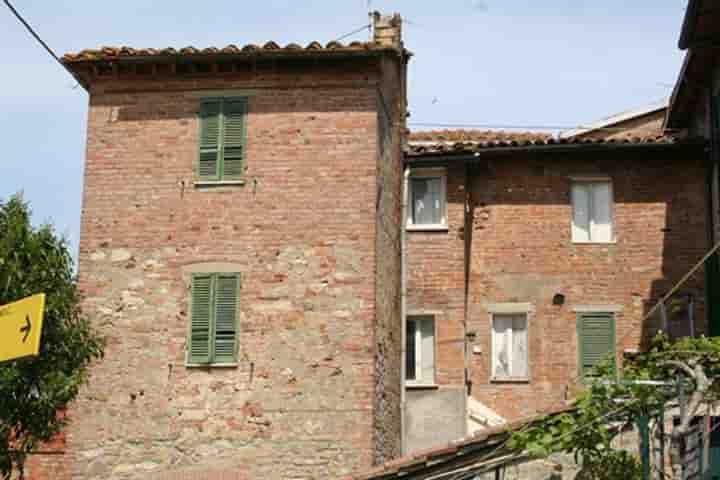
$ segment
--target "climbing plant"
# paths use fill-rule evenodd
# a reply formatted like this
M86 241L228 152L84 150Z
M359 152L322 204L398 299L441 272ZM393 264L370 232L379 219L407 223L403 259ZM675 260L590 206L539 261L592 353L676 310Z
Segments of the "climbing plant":
M670 440L676 442L689 426L689 420L699 413L701 406L720 398L720 338L685 338L674 342L661 333L654 337L646 351L625 360L621 371L617 372L609 362L599 365L575 402L575 409L563 414L548 417L526 428L512 433L508 445L512 449L538 458L561 452L572 454L576 463L582 467L581 477L597 479L642 479L642 469L638 458L617 446L615 439L644 416L652 417L678 396L672 385L657 385L657 381L673 382L680 371L685 380L681 384L687 399L687 412Z

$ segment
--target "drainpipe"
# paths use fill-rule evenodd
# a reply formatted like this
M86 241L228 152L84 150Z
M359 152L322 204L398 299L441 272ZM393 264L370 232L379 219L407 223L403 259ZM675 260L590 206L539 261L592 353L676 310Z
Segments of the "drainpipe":
M410 170L408 166L405 166L403 180L401 226L401 392L400 396L401 404L401 416L400 420L401 432L401 452L404 456L406 452L406 355L407 342L406 337L407 283L406 237L408 212L408 189Z
M472 378L470 372L470 340L468 328L469 312L469 294L471 265L472 239L474 220L474 201L472 193L472 171L469 161L465 166L465 180L464 187L465 191L464 220L463 226L464 232L464 301L463 324L463 340L464 355L463 376L464 384L463 407L464 419L463 417L464 435L468 435L468 398L472 393Z

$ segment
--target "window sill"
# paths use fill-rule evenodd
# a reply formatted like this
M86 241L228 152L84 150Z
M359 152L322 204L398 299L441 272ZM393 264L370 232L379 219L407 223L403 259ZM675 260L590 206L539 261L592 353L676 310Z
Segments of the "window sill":
M407 225L406 228L407 231L416 231L420 232L424 231L428 231L447 232L449 227L446 225L432 225L414 224L412 225Z
M203 364L189 363L185 363L185 366L188 368L235 368L239 367L239 363L217 363Z
M246 180L219 180L217 181L194 181L193 184L196 188L205 188L235 186L243 186L246 184Z
M613 245L617 244L617 240L614 240L610 241L596 241L598 242L590 241L572 241L573 246L574 245Z
M433 383L426 384L420 383L407 383L406 381L405 387L408 389L415 389L419 390L424 389L438 389L440 385Z
M511 383L520 384L526 384L530 383L530 378L511 378L513 377L500 378L494 377L490 379L491 384L492 383L508 383L513 384Z

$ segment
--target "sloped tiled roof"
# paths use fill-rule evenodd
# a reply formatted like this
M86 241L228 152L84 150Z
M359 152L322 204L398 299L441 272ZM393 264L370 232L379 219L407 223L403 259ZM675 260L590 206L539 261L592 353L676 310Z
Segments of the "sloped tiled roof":
M271 41L261 46L254 44L248 44L241 47L233 44L223 47L198 48L191 46L176 49L171 47L158 49L154 48L134 48L125 46L117 47L101 47L97 49L86 49L76 53L67 53L62 57L62 61L67 64L78 62L113 60L130 58L155 57L196 56L229 55L250 56L264 54L289 54L301 56L344 53L376 52L395 49L386 45L373 42L354 42L346 44L335 41L330 42L324 45L319 42L314 41L304 47L298 44L292 43L283 46Z
M546 133L526 131L518 132L482 130L458 129L450 130L446 129L444 130L420 131L410 132L409 139L410 143L423 142L453 142L453 143L466 142L519 141L536 141L550 139L551 135Z
M591 123L588 125L561 132L560 137L563 138L585 135L597 131L603 131L609 133L619 132L615 136L623 136L625 128L621 128L613 129L612 127L627 123L652 114L659 114L668 108L669 98L665 98L656 102L637 108L621 112ZM655 130L659 136L663 133L662 128L659 127ZM633 127L628 127L628 131Z
M404 456L378 466L368 471L344 477L340 480L388 480L398 478L415 478L411 472L422 472L424 468L442 469L445 463L451 469L450 462L458 461L463 462L471 461L477 456L477 460L491 460L507 453L506 449L502 448L504 443L509 437L511 431L516 430L539 421L549 416L554 416L575 411L575 406L559 405L540 414L515 421L505 426L489 428L460 440Z
M527 132L514 133L510 132L468 131L444 131L442 132L415 132L410 134L407 151L408 156L471 154L491 150L514 149L527 149L569 146L592 145L599 146L642 145L675 144L683 142L693 143L688 140L666 135L654 135L643 137L604 138L557 138L543 133Z

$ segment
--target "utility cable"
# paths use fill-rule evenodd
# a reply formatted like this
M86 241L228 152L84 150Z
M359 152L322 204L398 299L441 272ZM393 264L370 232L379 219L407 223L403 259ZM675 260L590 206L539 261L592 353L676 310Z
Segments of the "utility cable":
M591 125L528 125L506 124L474 124L431 122L408 122L409 126L429 127L452 128L492 129L511 129L540 130L585 130L594 131L598 130L609 131L626 131L628 128L618 127L595 127ZM664 129L667 131L677 131L681 129Z
M653 315L661 305L669 299L694 273L715 253L720 249L720 242L718 242L670 289L668 293L663 296L643 317L640 322L641 324ZM623 343L631 334L635 332L633 329L628 329L620 339L616 340L615 345L622 345ZM575 383L583 379L584 375L583 373L579 373L574 379ZM692 353L691 352L684 352L670 352L673 353ZM612 358L609 353L606 358Z
M77 76L68 66L64 64L49 46L36 32L32 27L20 14L8 0L3 0L6 5L17 19L17 20L21 22L27 30L58 64L64 68L75 80L87 90L87 87L84 81Z
M700 267L704 265L709 258L720 249L720 242L718 242L677 282L674 285L643 317L641 320L641 325L654 314L661 305L668 301L673 294L691 277L695 274ZM616 343L616 345L622 345L623 341L635 330L629 329Z
M707 260L716 252L720 249L720 242L719 242L703 256L701 260L696 263L670 290L667 294L663 296L643 318L641 323L645 321L681 287Z
M370 30L371 28L371 24L367 24L359 28L341 36L333 41L338 42L346 38L361 32L365 30Z

